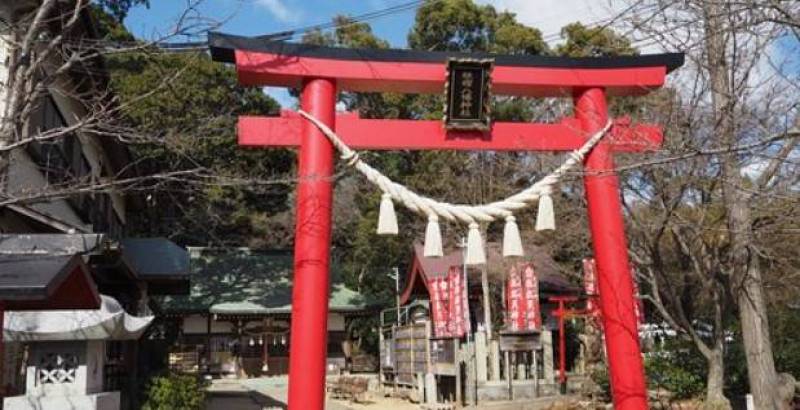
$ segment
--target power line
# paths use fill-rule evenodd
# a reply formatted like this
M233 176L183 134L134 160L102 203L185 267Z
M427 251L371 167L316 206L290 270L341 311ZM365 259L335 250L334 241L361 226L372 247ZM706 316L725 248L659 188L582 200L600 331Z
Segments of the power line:
M298 39L301 35L314 31L323 31L339 29L407 11L412 10L425 3L434 3L443 0L415 0L398 4L382 9L356 15L351 17L347 16L347 21L343 24L333 21L303 26L292 29L261 35L256 38L277 41ZM96 49L100 48L107 52L122 51L133 48L140 48L144 50L157 50L168 53L174 53L206 50L208 46L206 41L180 42L156 42L150 43L138 41L116 41L93 39L82 39L72 42L72 45ZM589 39L600 34L607 28L629 13L633 12L656 11L659 5L653 4L648 5L639 0L622 11L611 16L584 23L585 27L594 31ZM562 38L561 31L543 35L541 40L548 42ZM649 39L648 38L632 40L632 45ZM634 28L620 36L624 37L630 35Z
M302 35L314 31L319 31L334 30L359 24L372 20L414 9L418 6L426 2L426 0L416 0L414 1L399 4L383 9L365 13L351 17L347 15L347 22L343 24L333 21L304 26L293 29L263 35L258 37L263 39L276 40L288 40L297 38ZM166 49L180 49L193 46L205 45L204 41L194 43L181 43L174 47L168 44L160 44L159 47ZM442 0L433 0L437 2Z
M634 11L639 12L648 11L657 8L657 4L646 5L637 10L635 9L641 6L643 2L640 0L622 11L611 16L589 22L590 23L583 24L588 29L597 29L590 39L600 34L606 29L618 21L624 16ZM542 36L543 41L549 41L560 39L562 35L561 31L548 34Z
M295 39L308 32L334 30L359 24L369 21L415 9L426 2L437 2L442 0L414 0L385 8L353 16L345 16L348 20L343 24L333 21L304 26L258 36L258 38L277 41ZM156 42L150 43L138 41L115 41L95 39L82 39L71 43L75 46L89 46L96 49L103 48L107 51L112 51L138 47L144 49L153 47L165 52L184 52L208 49L207 41L181 42Z
M418 6L426 2L426 0L417 0L409 2L403 3L383 9L354 16L348 18L349 21L345 24L338 24L334 21L301 27L294 29L266 35L261 37L280 39L288 39L311 31L320 30L336 29L391 15L414 9ZM434 0L431 2L442 1L440 0Z

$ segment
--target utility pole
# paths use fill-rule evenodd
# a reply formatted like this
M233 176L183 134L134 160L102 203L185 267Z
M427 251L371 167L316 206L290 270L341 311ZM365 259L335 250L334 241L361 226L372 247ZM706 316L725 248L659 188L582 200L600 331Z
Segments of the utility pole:
M490 292L488 278L488 267L485 265L481 267L481 280L483 304L484 318L485 329L487 336L487 340L493 340L493 332L490 297Z
M393 267L393 273L395 281L396 308L397 309L396 314L396 324L400 327L400 307L401 305L399 289L399 271L398 267Z
M462 273L463 277L462 282L464 289L463 293L464 297L463 307L465 319L467 349L466 362L466 371L470 376L467 380L471 382L467 385L469 397L467 401L474 405L477 404L477 377L476 358L474 348L471 339L471 333L473 330L471 327L471 319L469 311L468 280L467 272L468 266L466 262L468 250L466 238L462 238L459 246L463 248L462 257Z

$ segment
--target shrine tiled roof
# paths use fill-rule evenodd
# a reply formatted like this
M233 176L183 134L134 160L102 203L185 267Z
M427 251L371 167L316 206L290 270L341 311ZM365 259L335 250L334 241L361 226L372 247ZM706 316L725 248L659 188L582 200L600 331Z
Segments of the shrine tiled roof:
M139 277L145 279L162 279L169 278L181 280L187 278L189 274L189 259L188 254L185 250L169 240L164 238L125 238L120 241L123 253L132 265Z
M293 252L279 250L259 251L242 248L215 249L211 248L189 248L190 257L191 289L189 295L169 296L161 300L162 309L168 314L195 312L244 315L251 314L288 314L291 310L291 278L293 270ZM341 269L334 264L331 268L331 290L329 308L331 312L356 312L366 310L370 304L363 295L345 286Z

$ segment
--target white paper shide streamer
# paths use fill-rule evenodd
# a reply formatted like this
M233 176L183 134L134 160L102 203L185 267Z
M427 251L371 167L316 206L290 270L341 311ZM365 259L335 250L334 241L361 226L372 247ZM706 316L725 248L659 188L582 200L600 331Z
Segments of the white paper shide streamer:
M521 239L515 216L508 216L504 227L503 244L503 257L520 257L524 255Z
M536 223L535 227L536 231L555 230L555 218L552 199L549 194L543 194L539 199Z
M398 227L396 215L393 202L390 194L384 193L381 200L378 221L377 234L382 235L398 235Z
M443 257L443 251L440 227L438 221L438 216L434 214L429 216L426 231L424 247L424 257Z
M357 170L382 191L377 233L384 235L396 235L399 231L393 202L398 202L413 212L427 216L428 220L425 237L424 252L425 257L443 257L442 237L439 223L440 219L463 223L468 226L466 264L471 265L486 264L485 248L480 233L480 226L500 219L505 220L503 247L503 256L508 257L518 257L524 254L518 225L513 214L538 203L537 217L535 227L536 231L555 230L555 218L552 196L553 188L567 172L581 163L583 159L603 137L611 127L611 120L600 130L589 138L581 147L567 155L567 159L557 168L545 177L519 192L502 200L486 204L477 205L455 204L440 201L415 193L399 183L393 181L360 159L357 153L351 149L328 127L314 117L301 110L299 114L317 126L341 154L341 158Z

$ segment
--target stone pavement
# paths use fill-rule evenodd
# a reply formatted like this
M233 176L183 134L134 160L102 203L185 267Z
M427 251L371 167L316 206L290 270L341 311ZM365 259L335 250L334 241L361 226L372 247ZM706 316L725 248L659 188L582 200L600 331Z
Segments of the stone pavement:
M249 394L236 395L234 394L230 395L214 394L209 396L206 401L206 410L263 410L263 407L249 397Z
M288 379L284 377L267 377L261 378L239 380L235 379L214 379L208 389L207 410L274 410L287 408ZM326 410L353 410L352 408L340 402L329 399L326 405Z
M244 387L236 380L223 379L219 380L214 380L207 390L206 410L262 410L263 407L252 398L249 390Z
M269 377L239 380L233 379L226 379L214 380L208 390L207 410L274 410L287 408L288 378L284 377ZM465 407L465 409L496 410L561 410L575 407L569 405L578 401L578 397L562 396L555 396L542 398L511 402L487 402L475 407ZM325 410L419 410L420 406L403 399L386 397L371 391L363 403L352 403L340 400L327 399ZM588 408L580 406L576 408Z

